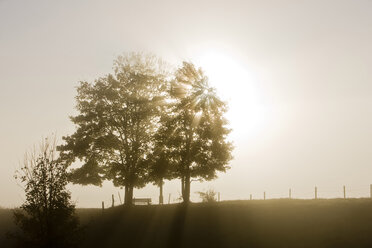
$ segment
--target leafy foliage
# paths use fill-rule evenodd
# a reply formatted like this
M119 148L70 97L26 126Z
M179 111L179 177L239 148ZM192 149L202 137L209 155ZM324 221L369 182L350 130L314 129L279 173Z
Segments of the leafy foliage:
M26 200L19 210L14 212L14 219L16 224L22 232L11 235L16 238L19 247L76 247L79 236L78 221L74 214L75 209L74 205L70 202L70 192L66 190L67 180L66 166L59 162L56 157L55 143L47 139L40 145L40 152L35 151L31 154L26 154L23 166L20 171L16 171L16 176L25 186Z
M202 200L202 202L207 203L216 202L216 194L217 194L214 190L210 189L205 192L200 192L202 191L197 192Z
M180 178L182 183L182 194L185 202L189 202L191 178L210 180L214 179L219 171L223 172L228 168L227 164L231 159L232 144L226 140L230 130L226 127L227 121L224 117L227 105L217 97L215 90L208 85L208 79L200 69L196 69L193 64L184 62L182 66L175 72L173 82L169 80L169 73L161 60L153 56L139 53L132 53L118 58L114 65L114 73L98 79L93 83L81 82L77 90L77 109L80 113L71 119L77 128L74 134L64 137L65 144L59 147L62 159L68 166L77 159L83 162L82 166L72 170L70 181L75 183L101 185L103 180L112 180L115 186L125 186L125 204L131 204L133 196L133 187L142 188L147 182L152 182L159 186L162 200L162 186L165 179Z
M182 67L177 70L175 76L173 83L172 94L177 101L166 125L166 129L171 133L168 144L177 177L181 178L182 186L182 194L185 202L189 202L191 178L196 178L208 180L214 179L217 175L218 171L224 172L228 168L227 164L232 158L232 143L227 141L227 136L231 130L226 127L228 121L223 117L227 109L226 104L217 97L215 90L208 85L208 79L203 73L202 69L196 69L194 65L190 63L184 62Z
M131 53L116 60L114 66L114 75L108 75L97 80L93 83L82 82L78 88L77 103L77 109L80 114L71 118L77 129L73 135L64 137L66 143L59 148L62 152L62 158L67 164L71 164L77 158L83 161L83 165L79 168L72 171L71 181L81 184L90 184L101 185L104 179L112 180L115 186L125 186L126 192L125 202L130 204L132 200L133 187L143 187L148 181L148 169L150 162L150 156L154 149L154 135L158 129L160 117L159 108L163 105L167 84L167 75L164 62L154 56L137 53Z

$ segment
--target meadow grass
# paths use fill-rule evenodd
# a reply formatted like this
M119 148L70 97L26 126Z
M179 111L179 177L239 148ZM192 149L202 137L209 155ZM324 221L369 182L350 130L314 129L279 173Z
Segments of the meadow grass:
M82 247L276 247L317 247L372 247L372 199L326 199L310 200L278 199L276 200L228 201L210 204L196 203L185 206L181 204L142 206L136 206L128 208L122 206L106 209L103 214L101 209L77 209L81 222L86 227ZM11 211L2 209L0 213L0 232L14 228L11 218ZM0 240L3 248L10 243Z

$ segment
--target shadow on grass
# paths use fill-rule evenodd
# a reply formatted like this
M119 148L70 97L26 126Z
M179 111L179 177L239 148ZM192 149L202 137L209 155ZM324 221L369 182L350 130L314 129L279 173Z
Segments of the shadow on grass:
M222 202L214 204L191 204L187 207L180 204L159 206L136 206L131 208L117 207L108 209L102 214L100 210L93 210L88 214L83 210L77 210L78 215L81 216L81 222L86 224L86 233L82 247L170 247L174 248L179 247L187 248L192 247L249 247L260 248L269 247L282 248L315 247L319 248L334 247L341 248L345 247L372 248L372 199L355 199L345 200L341 199L327 200L284 200L248 201L242 201ZM6 247L0 240L2 248Z

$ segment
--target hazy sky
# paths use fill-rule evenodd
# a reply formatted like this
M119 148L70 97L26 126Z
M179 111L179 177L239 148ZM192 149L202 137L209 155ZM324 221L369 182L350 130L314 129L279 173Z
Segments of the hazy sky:
M0 206L11 207L18 206L24 199L22 191L13 178L14 172L27 149L52 132L57 132L59 137L72 133L75 129L67 116L74 114L76 87L80 80L91 81L112 71L113 60L123 52L138 51L152 52L173 63L178 63L183 60L191 60L204 68L212 84L224 99L229 101L230 110L228 116L233 131L231 135L235 148L230 170L213 182L192 183L192 200L199 200L196 191L211 189L221 192L221 199L247 199L251 193L254 198L262 198L264 190L269 197L285 197L290 187L294 197L312 197L314 185L318 186L320 198L341 196L342 185L346 185L350 196L368 196L372 177L372 0L367 0L247 1L174 1L38 1L0 0ZM74 186L70 187L73 199L79 207L99 207L102 200L109 204L112 193L116 196L119 189L113 187L111 183L105 183L102 188ZM172 200L179 197L180 184L178 180L165 183L165 199L170 192ZM135 191L136 197L151 197L157 203L158 189L149 185L144 189Z

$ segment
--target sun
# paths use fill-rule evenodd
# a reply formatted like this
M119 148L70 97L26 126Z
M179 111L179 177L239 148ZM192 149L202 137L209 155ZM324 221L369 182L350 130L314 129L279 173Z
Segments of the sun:
M212 86L217 88L219 92L219 95L222 95L222 97L227 98L232 97L233 93L235 90L231 88L231 83L248 81L249 77L248 72L237 62L232 59L231 57L219 52L213 51L209 51L204 53L198 57L196 63L202 68L209 78L209 82ZM246 86L240 85L241 88Z
M258 82L254 75L244 63L234 58L229 54L213 50L202 53L198 56L196 56L195 63L198 66L202 68L202 69L208 77L210 86L215 88L219 97L228 102L229 109L226 116L234 133L241 135L255 135L262 130L267 122L268 112L262 102L262 93L259 88Z

